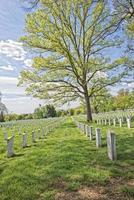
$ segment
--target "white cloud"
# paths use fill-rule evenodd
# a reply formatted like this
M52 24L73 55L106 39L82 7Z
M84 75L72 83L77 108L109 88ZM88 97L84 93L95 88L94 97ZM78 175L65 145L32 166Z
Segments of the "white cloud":
M18 84L18 78L16 77L0 76L0 87L6 85L13 85L11 84L16 85Z
M9 71L14 71L14 70L13 66L9 65L5 66L0 66L0 70Z
M7 98L3 98L3 102L7 107L10 114L11 112L20 114L21 113L31 113L35 111L33 110L39 106L39 104L44 104L44 102L40 100L29 97L25 97L27 96L23 97L17 98L16 97L9 99L11 98L5 99Z
M33 62L32 59L27 59L23 61L25 62L24 63L26 67L32 67Z
M17 86L18 82L18 78L14 77L2 76L0 76L0 90L5 98L7 98L7 99L12 95L13 97L18 96L25 96L25 88L23 87L19 87Z
M33 112L36 107L38 107L39 103L43 103L44 102L37 99L35 99L29 96L26 96L25 92L25 88L23 87L17 87L18 82L18 78L16 77L0 76L0 90L2 93L3 98L2 101L7 107L10 113L12 110L15 113L28 113Z
M10 57L14 59L15 60L19 60L21 61L25 59L27 53L24 49L22 43L11 40L7 40L5 41L1 40L0 43L0 53L6 55L8 57Z
M134 88L134 82L130 83L128 85L129 88Z

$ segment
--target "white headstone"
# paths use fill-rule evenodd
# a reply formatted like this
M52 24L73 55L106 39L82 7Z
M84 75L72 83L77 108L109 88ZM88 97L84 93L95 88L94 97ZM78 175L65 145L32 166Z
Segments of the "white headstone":
M130 130L131 127L131 119L129 118L127 118L127 125Z
M107 125L107 119L105 119L105 125Z
M119 124L121 128L122 126L122 120L123 119L119 118Z
M94 127L90 126L90 134L89 132L90 136L90 140L94 139L93 138L93 128Z
M96 128L96 145L98 148L101 147L101 130L98 128Z
M7 157L12 157L14 154L13 148L14 142L14 136L13 136L7 139Z
M89 137L90 135L90 128L87 124L86 126L86 136Z
M116 161L116 141L115 134L109 131L107 134L107 141L108 155L109 158L114 161L115 159Z
M116 126L116 119L114 117L113 121L113 125Z

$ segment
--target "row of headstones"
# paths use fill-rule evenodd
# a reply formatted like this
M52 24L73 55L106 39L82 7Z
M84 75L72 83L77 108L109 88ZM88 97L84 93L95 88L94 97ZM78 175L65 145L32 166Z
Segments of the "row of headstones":
M61 120L61 117L53 117L55 118L50 118L36 119L21 120L14 121L4 122L0 123L0 127L7 127L5 128L9 127L10 128L16 126L25 126L26 124L26 126L30 124L33 125L37 124L40 125L38 124L43 125L45 121L46 122L51 122L49 123L56 121L58 120L56 119Z
M41 121L38 120L36 123L36 120L33 124L33 121L29 122L29 119L27 123L22 122L22 123L19 121L14 122L11 124L2 124L2 128L4 132L5 128L7 131L7 129L12 130L18 129L16 130L21 131L25 126L27 130L27 127L43 126L44 124L44 121L45 121L47 123L47 124L51 124L52 123L52 119L50 118L46 119L43 119L45 120L43 121L40 119ZM54 118L53 121L53 123L54 123L58 120ZM25 121L27 121L26 119Z
M6 140L7 144L7 157L11 157L15 155L14 150L14 140L15 136L13 135L10 137L9 138L7 133L4 133L4 140ZM61 121L56 123L55 123L50 126L47 127L46 132L44 128L41 129L43 130L39 129L38 130L38 139L43 139L46 135L47 137L47 134L54 130L54 129L59 127L61 123ZM27 133L23 133L22 136L22 147L25 148L28 146L27 141L28 135ZM36 136L36 132L34 131L32 131L32 142L35 143L37 138Z
M10 126L6 126L2 128L2 132L6 134L4 134L4 138L5 140L8 136L7 134L8 130L12 135L16 135L15 134L17 131L18 135L21 135L23 131L25 132L24 130L26 130L26 132L27 132L31 130L32 129L36 130L37 131L38 131L36 127L42 127L45 125L41 123L37 123L33 124L29 123L29 124L26 125L28 126L24 125L22 127L22 123L20 126L16 125L9 127ZM47 126L49 129L49 125L51 127L52 120L45 120L46 123L47 121ZM53 123L56 123L57 121L58 120L54 118ZM59 121L61 121L60 119Z
M108 118L104 119L97 119L96 121L98 125L112 125L113 123L113 126L116 126L117 122L116 124L117 120L119 121L119 126L122 127L123 125L123 120L124 122L123 118L116 118L110 119L112 118L106 119ZM129 117L130 118L126 118L127 126L129 128L131 128L131 118Z
M116 160L116 138L115 133L114 133L110 131L108 131L107 136L107 143L108 155L109 159L114 160L112 161ZM87 137L89 137L90 140L93 140L94 136L93 127L91 126L89 126L85 124L81 123L77 121L75 121L76 126L83 132L85 133ZM102 146L101 137L102 139L101 134L101 130L100 128L96 128L95 133L96 143L96 147L99 148Z

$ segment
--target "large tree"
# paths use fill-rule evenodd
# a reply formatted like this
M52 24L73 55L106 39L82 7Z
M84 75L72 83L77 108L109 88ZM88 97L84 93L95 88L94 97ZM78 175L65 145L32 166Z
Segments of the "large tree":
M126 76L128 71L126 58L121 58L112 62L106 55L109 48L121 45L121 41L119 41L116 32L121 22L111 13L109 5L106 1L102 0L55 0L41 0L40 5L35 12L28 14L26 21L26 25L25 29L27 34L22 39L25 45L35 50L38 55L33 60L33 64L32 69L24 70L21 74L20 84L28 83L27 92L32 94L34 96L56 102L65 103L69 101L74 101L77 99L84 101L86 106L87 114L87 120L92 121L92 115L90 101L93 95L107 86L115 84Z

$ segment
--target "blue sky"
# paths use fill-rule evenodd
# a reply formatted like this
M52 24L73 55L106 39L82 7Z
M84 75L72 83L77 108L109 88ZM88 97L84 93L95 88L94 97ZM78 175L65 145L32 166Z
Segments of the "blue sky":
M25 88L21 87L17 88L18 78L19 74L22 69L30 67L32 63L32 61L28 53L24 49L22 45L19 41L19 38L24 35L25 16L26 12L22 7L20 3L20 0L0 0L0 91L1 91L3 95L3 100L2 98L3 103L5 103L10 112L22 113L26 113L33 112L33 111L39 104L40 103L44 103L40 101L31 97L27 97L25 94Z

